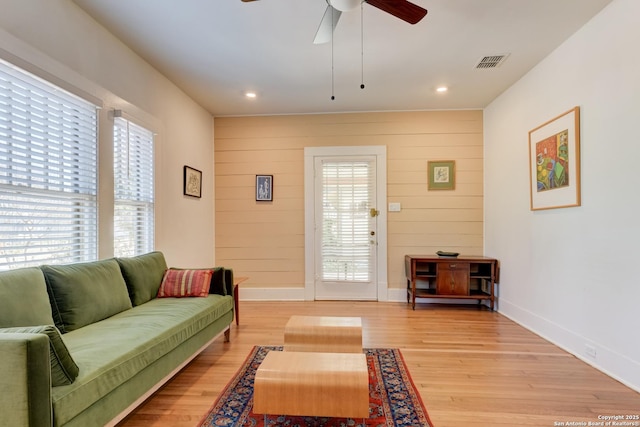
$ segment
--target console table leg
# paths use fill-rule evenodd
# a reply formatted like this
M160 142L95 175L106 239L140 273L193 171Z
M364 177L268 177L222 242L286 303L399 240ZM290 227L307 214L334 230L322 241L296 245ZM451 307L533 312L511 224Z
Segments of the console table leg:
M416 282L417 281L413 280L411 282L411 287L412 293L411 291L412 303L412 309L415 310L416 291Z
M407 303L411 302L410 301L411 290L410 292L411 283L410 280L407 280Z

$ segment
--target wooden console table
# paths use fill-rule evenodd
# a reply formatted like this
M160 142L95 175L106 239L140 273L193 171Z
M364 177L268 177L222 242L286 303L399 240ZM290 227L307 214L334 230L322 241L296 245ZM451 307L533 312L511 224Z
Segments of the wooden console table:
M416 298L476 299L480 305L484 301L488 301L490 309L493 310L495 305L495 285L498 280L499 263L497 259L481 256L477 257L473 256L443 257L435 256L405 255L405 273L407 281L407 302L412 304L414 311Z

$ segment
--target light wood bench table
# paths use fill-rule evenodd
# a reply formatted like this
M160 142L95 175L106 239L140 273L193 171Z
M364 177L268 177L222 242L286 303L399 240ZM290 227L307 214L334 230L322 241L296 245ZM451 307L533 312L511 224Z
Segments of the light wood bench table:
M253 409L254 413L265 415L265 426L267 414L299 416L362 418L369 418L369 391L368 372L365 353L330 353L270 351L256 371L254 383L254 400Z
M362 353L362 322L360 317L303 316L291 316L284 328L284 351L311 352L346 353Z

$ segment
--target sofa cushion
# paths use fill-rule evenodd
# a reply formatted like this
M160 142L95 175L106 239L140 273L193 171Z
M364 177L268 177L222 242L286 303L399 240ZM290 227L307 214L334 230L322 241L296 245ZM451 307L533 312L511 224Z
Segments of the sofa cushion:
M213 275L211 280L211 284L209 292L210 293L222 295L229 295L226 291L225 280L225 269L222 267L213 267Z
M154 251L149 253L133 257L123 258L116 258L127 286L128 290L133 306L138 306L156 297L165 272L167 269L167 265L163 253L158 251Z
M223 294L234 296L234 274L232 269L228 268L224 268L224 276L223 285L225 293Z
M157 298L142 305L64 335L65 341L80 369L80 374L75 382L69 386L57 387L51 391L56 425L63 425L86 409L107 393L134 377L162 357L181 345L191 337L223 318L232 319L233 299L229 296L210 295L205 298Z
M75 330L87 325L106 318L132 307L128 292L118 264L114 258L95 262L79 263L57 266L46 265L41 267L54 300L62 322L62 328L56 324L63 333Z
M169 297L204 297L208 295L213 274L213 270L209 269L172 269L166 271L158 292L158 298Z
M0 329L0 333L23 333L44 334L48 336L49 340L49 359L51 367L51 379L53 387L71 384L78 375L79 369L70 354L62 338L58 329L52 325L6 328Z
M0 327L34 326L54 323L50 301L43 273L38 267L24 268L0 272Z

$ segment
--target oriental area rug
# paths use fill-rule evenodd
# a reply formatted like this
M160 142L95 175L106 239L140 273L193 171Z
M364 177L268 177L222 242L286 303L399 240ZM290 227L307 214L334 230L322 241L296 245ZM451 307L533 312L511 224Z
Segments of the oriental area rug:
M252 410L253 404L253 384L256 371L269 351L281 351L283 347L267 346L255 346L242 366L218 398L208 413L197 426L202 427L274 427L281 426L296 427L433 427L423 403L415 388L399 349L364 349L369 373L369 396L370 415L363 426L361 419L289 416L270 414L266 426L263 414L254 414Z

